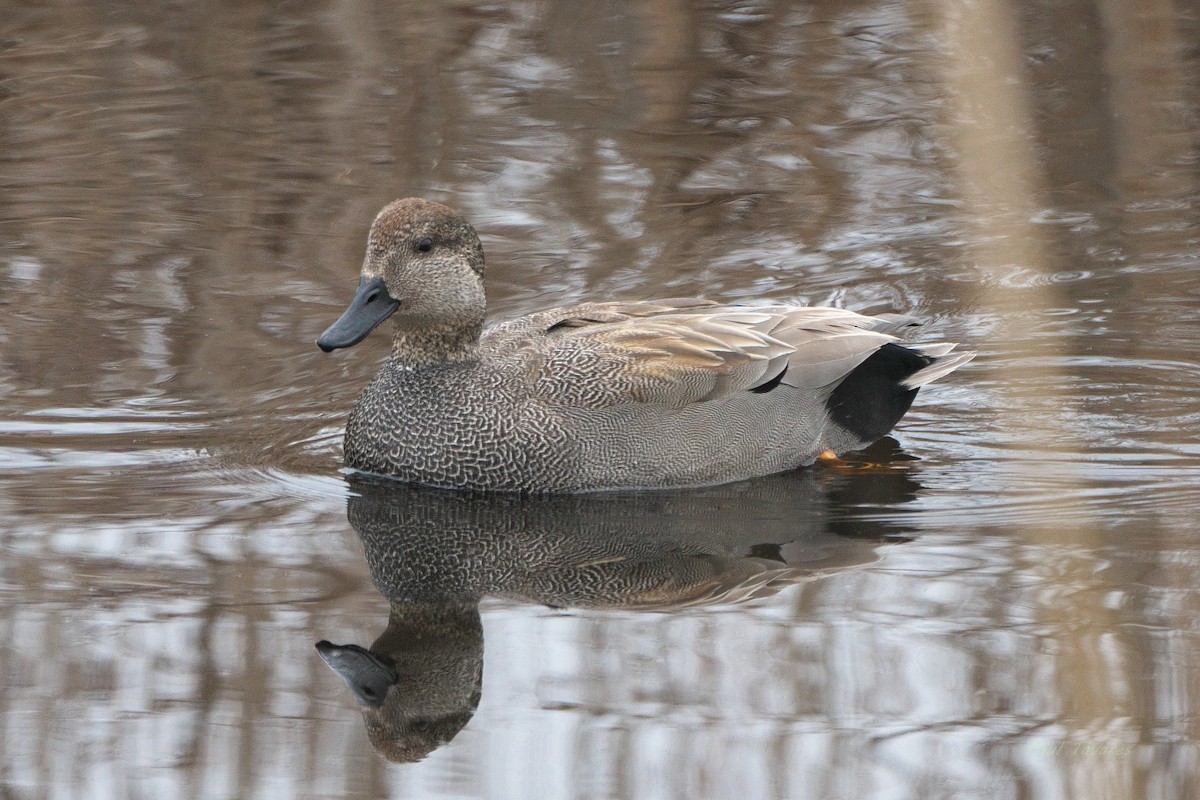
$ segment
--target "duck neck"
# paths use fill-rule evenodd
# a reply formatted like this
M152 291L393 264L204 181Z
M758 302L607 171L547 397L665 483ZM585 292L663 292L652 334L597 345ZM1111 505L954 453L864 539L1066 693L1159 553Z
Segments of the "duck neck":
M475 357L478 351L479 340L482 330L482 319L451 325L426 325L415 327L397 325L393 334L391 359L408 368L422 367L467 360Z

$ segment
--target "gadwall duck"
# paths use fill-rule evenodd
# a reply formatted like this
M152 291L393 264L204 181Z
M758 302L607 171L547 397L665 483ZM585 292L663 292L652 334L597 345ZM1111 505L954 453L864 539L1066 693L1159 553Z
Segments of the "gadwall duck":
M352 346L390 316L394 325L391 355L350 412L344 440L345 464L353 469L432 486L523 492L573 492L622 488L696 487L745 479L809 465L819 456L858 450L885 436L908 409L919 388L967 363L974 353L951 353L954 344L897 345L895 333L916 321L897 314L869 316L833 307L721 305L698 299L587 303L537 312L485 328L484 251L475 230L460 214L441 204L410 197L386 205L371 225L358 291L346 312L316 340L323 351Z

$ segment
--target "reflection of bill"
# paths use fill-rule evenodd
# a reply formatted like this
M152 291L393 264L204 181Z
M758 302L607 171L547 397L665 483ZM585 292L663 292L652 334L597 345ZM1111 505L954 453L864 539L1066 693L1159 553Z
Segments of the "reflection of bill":
M471 719L481 695L483 636L478 604L485 595L558 607L668 611L702 605L738 603L771 595L796 582L874 562L879 541L906 539L902 528L882 521L879 508L908 502L918 488L907 469L895 464L884 469L818 468L699 490L554 496L483 495L427 489L353 476L347 516L363 543L373 582L391 603L387 630L368 648L319 642L317 651L354 692L372 745L391 761L415 762L452 738ZM860 510L874 505L869 520Z

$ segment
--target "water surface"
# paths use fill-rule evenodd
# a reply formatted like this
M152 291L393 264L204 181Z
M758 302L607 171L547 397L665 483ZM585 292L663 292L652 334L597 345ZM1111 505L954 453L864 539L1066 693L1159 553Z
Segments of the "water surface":
M11 797L1045 797L1186 798L1200 773L1200 595L1200 445L1200 177L1197 173L1200 11L1194 2L926 0L786 3L362 3L331 1L222 7L10 3L0 45L0 787ZM388 200L419 194L463 209L485 238L491 311L501 317L577 300L702 295L725 301L793 301L916 314L927 321L919 339L962 341L981 356L923 393L892 439L845 464L700 492L522 501L353 484L338 470L345 414L387 350L381 332L351 351L325 356L312 343L353 292L369 219ZM391 654L409 683L389 737L372 732L372 715L313 649L321 639Z

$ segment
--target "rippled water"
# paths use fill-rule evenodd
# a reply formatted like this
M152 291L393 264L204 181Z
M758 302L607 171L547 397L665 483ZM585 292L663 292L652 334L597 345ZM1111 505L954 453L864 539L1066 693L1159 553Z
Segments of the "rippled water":
M361 4L319 3L160 8L136 4L9 4L0 43L0 783L10 797L1190 797L1198 775L1200 504L1200 175L1197 171L1200 11L1194 2L954 2ZM729 301L784 300L913 313L928 321L921 338L967 342L981 357L923 393L892 439L841 465L697 492L525 500L467 496L350 482L339 470L344 415L386 351L385 335L329 357L312 345L354 288L367 226L378 206L406 194L446 201L465 211L485 238L491 311L501 317L577 300L702 295ZM362 703L313 648L321 639L346 646L342 671L360 695L393 678L405 687L380 708Z

